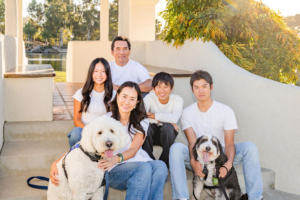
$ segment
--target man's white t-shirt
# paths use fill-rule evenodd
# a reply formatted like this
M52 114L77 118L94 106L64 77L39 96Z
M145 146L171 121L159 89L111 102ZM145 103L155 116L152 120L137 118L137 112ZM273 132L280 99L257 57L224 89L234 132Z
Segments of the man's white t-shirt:
M183 100L179 95L171 94L170 94L168 103L166 104L161 104L158 98L154 92L150 92L144 99L143 98L146 111L147 112L155 113L155 119L151 119L149 118L150 123L156 123L159 121L167 123L177 123L182 113L183 107Z
M135 156L127 160L122 162L122 163L127 162L145 162L154 160L152 159L151 159L147 152L142 149L142 147L140 147L140 148L135 155ZM129 149L131 145L134 135L128 132L128 123L125 127L124 125L125 134L126 132L128 134L127 141L124 147L117 150L113 152L113 155L117 155L119 153L123 153ZM147 118L143 120L140 123L145 133L147 137L147 131L149 126L149 122ZM110 112L105 115L110 117L113 114ZM136 130L133 132L141 132L137 130ZM113 169L116 165L113 167L112 167L109 171ZM118 164L120 164L119 162Z
M181 120L182 130L188 129L188 128L192 127L198 138L205 134L211 134L217 137L221 143L223 147L225 147L224 130L229 130L238 129L237 124L234 112L230 107L216 101L212 101L214 102L207 112L201 112L198 107L196 102L191 105L183 110L183 115L182 113Z
M103 103L105 92L106 91L101 92L97 92L94 90L93 89L90 95L91 99L90 100L90 104L88 108L87 112L82 112L81 117L81 121L86 125L94 120L99 117L107 113L104 102ZM78 90L77 91L73 96L73 98L80 102L81 102L83 98L82 93L82 88ZM112 100L115 96L117 91L113 90Z
M137 62L129 59L129 61L126 65L122 66L117 65L115 61L110 61L109 63L111 71L112 80L113 84L117 85L121 85L125 82L128 81L132 81L138 84L139 84L146 81L147 79L151 79L151 78L148 71L144 66Z

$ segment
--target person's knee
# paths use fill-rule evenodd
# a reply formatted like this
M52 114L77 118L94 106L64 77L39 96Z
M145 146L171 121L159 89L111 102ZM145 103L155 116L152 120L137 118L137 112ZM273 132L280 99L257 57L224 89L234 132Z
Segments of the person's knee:
M161 137L163 137L170 140L175 140L176 137L173 125L169 123L166 123L161 127L160 132Z
M168 174L168 169L165 163L165 162L158 160L154 161L154 163L155 163L153 168L155 176L158 177L163 178L167 178Z
M170 160L183 160L184 158L184 150L186 147L184 144L180 143L175 143L171 146L170 151L170 155L169 153Z
M161 128L160 130L166 132L174 132L174 126L172 124L168 123L164 123Z
M142 162L136 169L136 175L143 178L145 180L149 178L151 178L152 172L152 166L147 162Z
M77 127L73 129L70 136L70 140L78 140L78 142L81 138L82 131L83 129L79 127Z
M244 146L244 150L246 154L258 154L258 150L256 144L255 144L251 142L245 142L243 144Z

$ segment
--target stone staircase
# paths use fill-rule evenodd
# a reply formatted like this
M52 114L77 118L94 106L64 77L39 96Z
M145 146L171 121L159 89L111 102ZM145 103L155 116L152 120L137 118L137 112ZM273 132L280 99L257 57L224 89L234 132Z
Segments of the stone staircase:
M69 149L68 142L66 135L74 126L73 121L69 120L67 121L12 123L6 123L4 127L4 136L5 142L0 157L0 200L42 200L46 199L46 191L35 189L28 187L26 181L29 177L38 175L49 177L50 167L53 162ZM274 190L275 178L275 173L274 171L262 168L262 175L264 186L264 196L266 200L300 200L300 196L285 193ZM124 200L126 192L122 191L118 191L110 188L109 200ZM164 189L164 200L170 200L172 196L170 177L169 177ZM245 192L245 185L241 167L237 167L238 178L243 192ZM188 183L191 195L192 193L192 178L193 174L189 171L187 171ZM155 156L160 154L161 148L157 147L154 152ZM184 139L180 133L177 142L183 142ZM35 181L36 184L43 185L47 185L47 183L40 181Z

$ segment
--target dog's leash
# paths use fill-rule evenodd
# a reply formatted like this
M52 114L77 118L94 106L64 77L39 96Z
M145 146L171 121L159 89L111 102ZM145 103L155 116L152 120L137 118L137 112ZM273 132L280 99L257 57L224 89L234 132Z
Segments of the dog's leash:
M48 188L48 186L43 186L32 184L31 185L30 181L35 178L45 181L49 182L49 178L41 176L32 176L34 177L30 177L27 181L28 186L36 189L42 189L47 190ZM104 177L105 175L105 191L103 199L106 200L107 200L109 191L109 180L108 171L106 171ZM103 186L102 184L101 186Z

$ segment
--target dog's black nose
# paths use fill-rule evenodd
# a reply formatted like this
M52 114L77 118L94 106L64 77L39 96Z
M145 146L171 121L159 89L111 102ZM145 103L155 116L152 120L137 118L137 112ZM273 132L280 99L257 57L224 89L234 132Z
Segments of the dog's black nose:
M105 145L108 147L112 147L113 143L111 141L107 141L106 143L105 141Z
M210 151L211 149L210 145L209 147L208 145L206 148L206 151Z

